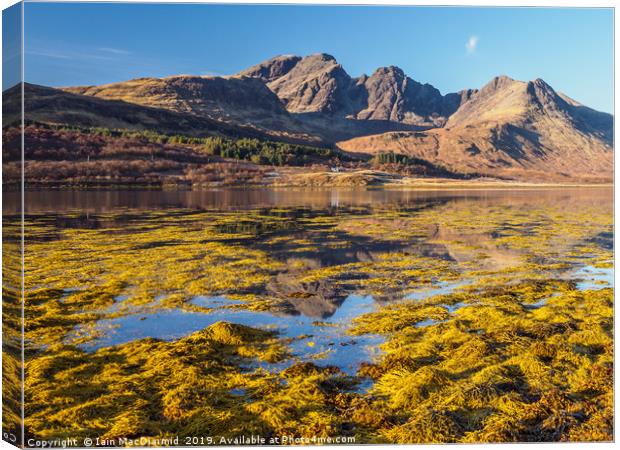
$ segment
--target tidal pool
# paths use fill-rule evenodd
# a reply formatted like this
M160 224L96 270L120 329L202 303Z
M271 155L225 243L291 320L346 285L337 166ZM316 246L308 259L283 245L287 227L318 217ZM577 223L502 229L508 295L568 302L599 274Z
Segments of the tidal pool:
M613 290L613 209L611 188L567 188L561 189L447 191L331 190L219 190L196 192L47 191L27 192L25 217L26 419L28 433L41 438L62 437L72 430L85 437L218 434L232 437L240 433L356 436L357 443L398 442L497 442L521 440L608 440L612 434ZM18 198L5 197L5 224L18 226Z
M148 337L166 340L178 339L208 327L219 321L225 321L268 330L276 330L280 337L290 339L291 357L284 361L261 364L266 370L279 371L300 361L311 361L340 368L346 373L354 375L359 367L360 362L369 361L379 350L378 345L383 341L379 335L368 335L355 338L345 333L352 319L360 315L373 311L376 307L371 297L352 295L348 296L334 314L320 321L304 315L274 314L268 311L250 311L242 309L226 309L226 305L243 304L220 297L195 297L189 303L208 308L208 312L177 309L168 309L142 314L137 313L112 319L103 319L96 324L104 331L98 333L99 338L81 345L86 349L92 351L103 347L120 344Z

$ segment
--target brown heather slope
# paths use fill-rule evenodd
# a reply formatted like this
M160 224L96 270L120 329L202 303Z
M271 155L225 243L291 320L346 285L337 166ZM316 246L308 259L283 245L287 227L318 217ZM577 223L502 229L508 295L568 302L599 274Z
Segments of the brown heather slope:
M83 127L95 127L134 130L154 130L168 134L182 134L192 136L217 136L266 138L265 134L257 132L254 128L229 125L207 118L115 100L109 100L71 93L48 87L24 83L24 109L26 123L35 122ZM21 87L17 85L3 92L3 128L21 122Z
M285 115L286 111L279 99L260 80L244 77L208 77L182 75L164 78L140 78L122 82L98 86L70 87L63 89L68 92L108 99L121 100L132 103L199 115L223 117L236 116L242 113Z
M67 87L62 89L67 92L110 100L121 100L126 102L205 118L225 124L253 128L270 136L315 142L320 139L308 133L304 126L286 111L279 98L258 79L246 77L209 77L181 75L164 78L140 78L122 82L98 86Z
M349 152L373 154L381 152L395 152L430 161L459 173L478 173L506 178L537 181L560 181L567 179L604 182L613 178L612 116L592 110L563 95L557 93L541 79L528 82L515 81L507 77L497 77L476 93L451 116L444 127L425 131L389 133L357 138L338 143L339 148Z

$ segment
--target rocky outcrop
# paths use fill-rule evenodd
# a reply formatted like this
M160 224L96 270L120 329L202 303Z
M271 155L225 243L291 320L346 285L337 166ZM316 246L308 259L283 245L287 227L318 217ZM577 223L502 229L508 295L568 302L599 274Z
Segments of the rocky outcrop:
M333 56L325 54L317 54L300 59L293 68L281 77L272 80L266 84L284 103L288 111L296 113L322 113L346 115L351 109L351 104L349 96L349 91L352 85L351 78Z
M465 91L444 96L430 84L422 84L408 77L400 68L393 66L379 68L370 76L364 75L355 79L351 78L333 56L321 53L305 57L281 56L269 60L239 73L239 75L255 77L266 82L268 87L281 99L290 113L322 113L337 117L368 121L394 122L425 127L434 127L443 125L447 119L464 101L468 100L473 91Z
M443 125L451 113L451 101L446 99L437 89L428 84L421 84L406 76L400 68L393 66L378 69L368 78L366 78L363 85L367 94L367 99L363 110L356 112L356 118L362 120L385 120L432 127Z
M240 72L238 75L253 78L257 78L265 82L271 82L287 74L302 58L298 56L290 55L280 55L258 64Z

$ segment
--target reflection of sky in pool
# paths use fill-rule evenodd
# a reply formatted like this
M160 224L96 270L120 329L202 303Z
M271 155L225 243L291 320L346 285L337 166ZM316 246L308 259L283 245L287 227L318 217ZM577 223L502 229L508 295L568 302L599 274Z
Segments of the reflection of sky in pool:
M303 315L278 315L265 311L257 312L227 307L244 303L221 296L197 296L190 303L206 308L211 311L199 312L177 309L163 309L156 312L136 313L113 319L100 320L98 326L106 330L101 337L82 345L85 349L93 350L149 337L165 340L178 339L203 329L218 321L227 321L249 326L278 331L281 338L291 338L290 348L294 356L285 362L274 364L261 363L266 369L279 370L298 361L313 361L321 365L335 365L350 374L354 374L362 362L371 360L381 351L377 346L384 340L378 335L355 336L348 335L346 331L354 318L377 308L372 297L351 294L331 317L320 321ZM577 287L582 290L613 286L613 268L596 268L592 266L585 266L570 272L570 278L578 280ZM413 292L405 296L403 301L420 300L433 296L448 294L472 282L459 281L452 283L440 282L433 287ZM463 302L452 305L444 305L451 313L462 307ZM419 327L432 325L437 322L430 319L415 325ZM112 309L117 309L125 298L120 296ZM541 307L548 299L544 299L528 308Z
M107 330L104 335L83 347L92 350L148 337L152 337L164 340L174 340L203 329L218 321L227 321L239 324L266 329L277 330L283 338L307 337L293 341L290 345L294 357L283 364L267 364L266 368L280 369L295 362L312 360L317 357L316 362L321 365L334 365L351 374L355 373L361 361L370 361L375 353L379 351L376 346L382 342L382 338L374 335L360 336L347 336L346 331L353 318L375 309L375 304L371 296L349 295L337 311L330 317L319 322L315 319L304 316L280 316L267 312L257 312L223 307L237 302L221 297L197 297L191 302L197 305L214 309L209 312L191 312L175 309L166 309L153 313L128 315L123 317L99 321L98 326Z
M405 300L422 300L433 296L450 294L459 288L467 285L472 283L474 281L470 280L471 281L445 282L440 282L431 288L424 289L415 291L405 296Z
M588 265L586 265L573 272L571 278L578 280L577 284L577 288L581 290L594 290L614 286L614 268L598 268Z

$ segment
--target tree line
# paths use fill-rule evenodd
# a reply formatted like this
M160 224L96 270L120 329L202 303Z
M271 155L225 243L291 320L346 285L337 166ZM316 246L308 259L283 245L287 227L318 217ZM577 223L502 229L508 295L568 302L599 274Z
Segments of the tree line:
M235 159L251 161L256 164L281 166L288 165L303 165L320 162L349 162L358 160L338 150L326 147L319 147L253 138L228 138L216 136L212 137L197 137L182 135L168 135L149 130L121 130L95 127L91 128L81 128L62 125L56 128L61 131L75 131L107 137L140 139L153 143L173 145L193 145L194 150L205 154Z

